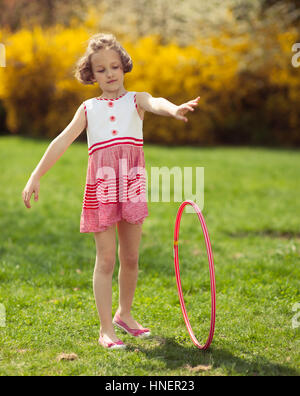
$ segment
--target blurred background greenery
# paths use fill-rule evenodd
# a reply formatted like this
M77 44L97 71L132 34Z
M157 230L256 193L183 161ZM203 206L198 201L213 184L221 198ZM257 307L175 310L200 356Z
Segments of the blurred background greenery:
M127 90L146 91L157 97L162 96L177 104L201 95L199 110L191 116L188 125L172 119L151 115L151 123L147 123L147 114L144 127L144 137L147 142L171 145L258 145L300 147L300 68L292 66L293 44L300 41L300 0L277 1L273 0L128 0L64 0L0 0L0 42L6 46L6 68L0 68L0 133L20 134L35 137L55 138L71 120L78 106L88 98L99 95L99 87L81 85L74 77L73 72L76 61L85 51L87 41L92 34L99 32L113 32L133 58L134 70L126 76L125 85ZM82 133L78 140L86 140Z

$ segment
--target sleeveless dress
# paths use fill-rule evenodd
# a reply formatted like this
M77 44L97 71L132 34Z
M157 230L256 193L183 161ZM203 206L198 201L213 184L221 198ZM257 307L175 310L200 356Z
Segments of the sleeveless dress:
M149 216L147 203L145 161L143 147L143 122L137 110L136 97L136 92L127 92L116 99L92 98L83 102L87 121L88 164L80 223L80 233L105 231L110 226L123 219L132 224L143 224L145 217Z

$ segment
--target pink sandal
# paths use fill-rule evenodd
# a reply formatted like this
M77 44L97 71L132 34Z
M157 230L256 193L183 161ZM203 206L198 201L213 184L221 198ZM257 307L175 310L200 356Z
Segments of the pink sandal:
M126 346L120 339L118 342L114 343L109 343L105 341L104 340L103 336L100 335L99 342L99 344L105 348L112 349L122 349L126 348Z
M133 329L128 326L125 322L123 322L118 314L116 314L113 320L113 324L124 331L131 335L135 337L146 337L150 336L151 333L149 329L145 328L141 329Z

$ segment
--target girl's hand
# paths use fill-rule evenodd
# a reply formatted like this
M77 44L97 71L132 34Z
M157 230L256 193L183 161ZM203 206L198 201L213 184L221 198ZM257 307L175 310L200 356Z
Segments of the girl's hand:
M37 201L38 201L38 196L40 188L40 183L38 179L33 176L31 176L28 181L22 193L23 200L27 208L31 208L30 201L32 195L34 192L34 200Z
M200 96L195 99L183 104L179 106L177 106L177 110L175 112L174 117L177 119L182 120L186 122L188 122L188 120L185 116L185 114L189 111L194 111L194 107L198 106L198 102L200 98Z

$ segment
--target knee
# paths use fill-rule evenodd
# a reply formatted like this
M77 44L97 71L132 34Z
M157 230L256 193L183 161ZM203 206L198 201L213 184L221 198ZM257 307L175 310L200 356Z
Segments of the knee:
M100 274L103 275L112 275L114 270L115 264L115 257L111 255L107 255L105 256L97 257L96 259L95 272Z
M138 264L139 256L135 254L127 254L126 256L122 256L122 259L120 260L120 264L128 270L135 270L138 268Z

